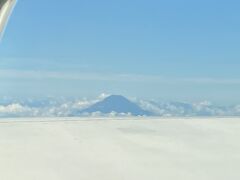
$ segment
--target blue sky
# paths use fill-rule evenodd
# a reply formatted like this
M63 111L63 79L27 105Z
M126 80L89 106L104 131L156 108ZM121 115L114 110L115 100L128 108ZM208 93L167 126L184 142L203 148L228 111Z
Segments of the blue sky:
M231 0L220 1L204 0L199 1L181 0L170 0L166 1L156 0L123 0L119 1L109 0L74 0L64 1L50 0L33 1L27 0L23 1L19 0L0 46L0 79L1 85L0 96L43 96L47 95L56 96L95 96L103 92L114 94L122 94L127 96L176 101L195 101L206 100L224 103L235 103L240 102L240 56L239 49L240 35L239 10L240 2Z

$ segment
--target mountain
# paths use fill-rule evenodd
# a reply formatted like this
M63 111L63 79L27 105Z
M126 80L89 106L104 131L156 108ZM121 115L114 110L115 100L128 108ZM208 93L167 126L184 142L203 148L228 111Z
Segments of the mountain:
M126 113L124 114L130 113L135 116L147 116L154 115L150 112L146 111L141 108L136 104L132 102L126 98L122 96L118 95L112 95L97 103L85 109L80 111L80 114L87 113L89 113L100 112L104 114L108 114L112 112L121 113Z

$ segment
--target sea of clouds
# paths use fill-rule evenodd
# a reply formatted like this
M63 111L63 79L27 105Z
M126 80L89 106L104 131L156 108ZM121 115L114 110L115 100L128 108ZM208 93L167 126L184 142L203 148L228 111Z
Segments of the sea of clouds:
M119 113L113 112L108 114L104 114L100 112L89 113L85 113L80 115L78 112L104 99L104 98L109 95L103 94L98 97L94 99L82 98L52 98L54 97L40 98L17 99L6 97L0 98L0 118L7 117L63 117L86 116L94 116L92 117L105 116L111 117L118 116L131 116L131 113ZM133 98L134 99L130 99L137 104L143 109L147 111L152 112L155 116L170 117L190 117L207 116L211 117L216 116L240 116L240 105L226 106L219 106L207 101L200 102L196 103L172 102L163 102L151 101Z

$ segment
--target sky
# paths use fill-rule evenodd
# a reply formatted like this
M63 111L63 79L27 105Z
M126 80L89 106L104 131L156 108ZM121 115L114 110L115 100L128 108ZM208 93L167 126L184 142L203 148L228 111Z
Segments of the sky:
M92 97L102 93L121 94L126 96L171 101L199 101L206 100L219 103L233 104L240 102L240 55L239 51L240 33L240 2L236 0L203 0L199 1L185 0L130 0L123 0L119 1L113 0L71 0L67 1L47 0L36 1L28 0L19 0L12 15L0 45L0 97L7 96L25 97L34 96L49 96Z

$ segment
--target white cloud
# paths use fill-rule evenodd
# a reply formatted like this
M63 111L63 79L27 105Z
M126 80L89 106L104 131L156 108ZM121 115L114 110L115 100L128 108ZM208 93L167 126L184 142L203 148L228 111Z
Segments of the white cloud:
M108 95L104 93L95 99L90 100L85 98L84 99L70 100L66 99L61 101L50 99L48 103L44 99L42 103L40 100L28 99L26 103L22 100L18 102L17 100L13 100L13 103L9 103L5 105L0 105L0 117L60 117L77 116L82 115L80 116L105 117L124 117L133 116L130 114L112 112L108 114L104 114L100 112L89 113L79 114L81 110L86 108L108 96ZM159 103L151 101L141 100L134 100L141 108L145 110L153 113L159 116L222 116L240 116L240 105L235 106L223 107L214 105L207 101L196 103L187 103L175 102Z
M4 106L0 106L0 113L15 113L24 112L28 109L25 108L19 104L9 104L11 105Z
M156 105L150 102L142 100L140 100L137 102L141 108L147 111L152 112L158 115L163 115L165 111Z
M99 95L98 99L101 100L102 100L112 95L107 93L103 93Z
M5 106L1 105L0 108L0 117L17 116L37 116L38 114L38 110L34 108L22 106L21 104L15 103L14 104L10 104Z
M120 74L112 73L90 73L92 72L87 73L71 72L49 71L41 71L19 70L14 70L10 69L8 70L4 69L0 69L0 78L24 79L54 79L71 80L94 81L107 81L130 82L142 82L173 83L177 83L212 84L240 84L240 79L238 78L228 78L222 79L224 78L198 77L189 78L181 77L183 78L175 77L166 77L159 75L155 75L133 74L124 74L118 73Z

